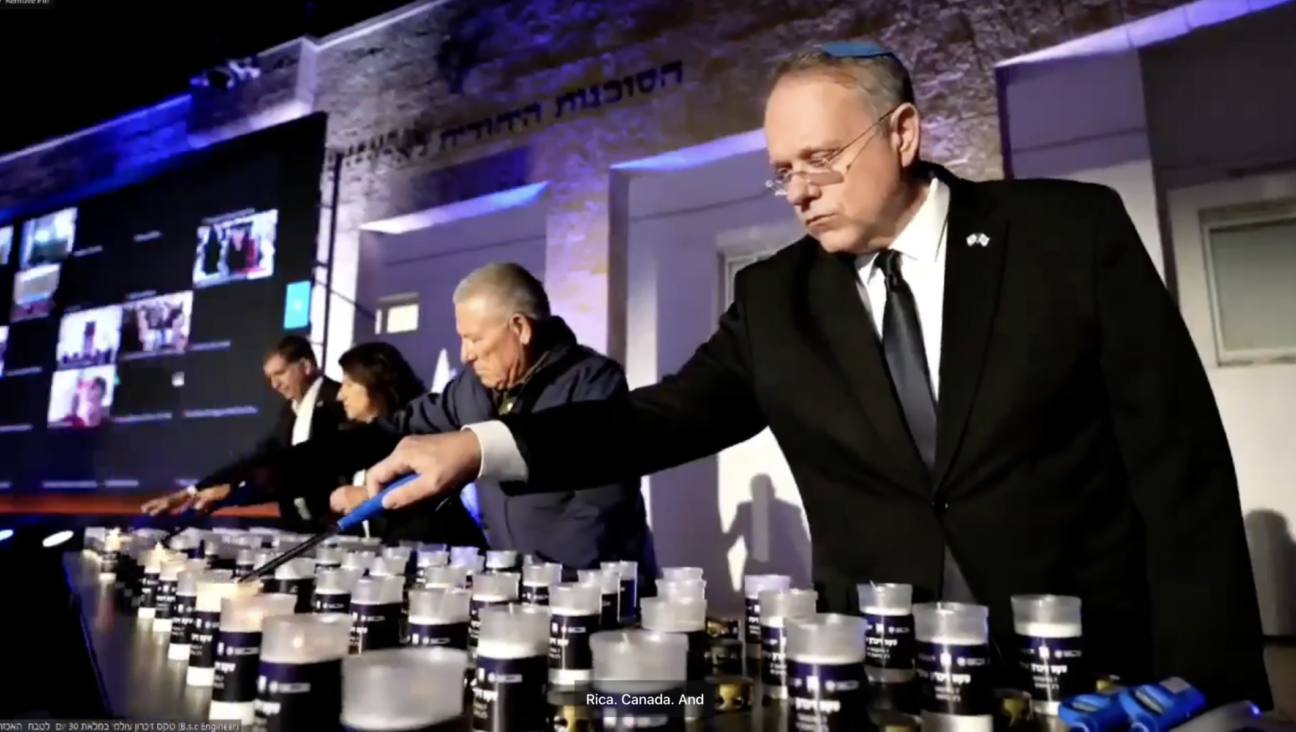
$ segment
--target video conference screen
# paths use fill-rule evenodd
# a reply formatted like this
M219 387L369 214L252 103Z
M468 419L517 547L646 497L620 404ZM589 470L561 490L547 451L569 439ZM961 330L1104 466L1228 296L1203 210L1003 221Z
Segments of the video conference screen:
M247 450L269 429L283 405L261 376L261 359L283 334L308 329L317 228L324 127L322 118L312 117L212 148L170 164L168 170L142 182L0 222L0 404L0 489L20 493L65 490L157 491L188 484Z

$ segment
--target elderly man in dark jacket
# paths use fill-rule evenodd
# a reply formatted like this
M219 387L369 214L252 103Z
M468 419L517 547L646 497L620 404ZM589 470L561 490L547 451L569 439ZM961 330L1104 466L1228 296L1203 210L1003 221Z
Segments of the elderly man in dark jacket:
M616 362L578 343L565 322L551 314L548 299L539 281L518 264L495 263L470 273L454 292L456 326L462 341L462 360L468 368L451 380L439 396L429 395L411 402L405 409L362 428L312 440L287 450L258 466L260 478L279 491L295 494L331 490L327 476L363 469L384 458L404 436L448 432L505 415L539 411L562 404L618 398L629 392L623 370ZM597 567L601 561L638 561L642 580L653 579L657 570L638 480L569 492L510 495L491 482L476 484L483 526L491 548L514 550L575 569ZM333 503L354 506L364 499L363 488L345 487Z

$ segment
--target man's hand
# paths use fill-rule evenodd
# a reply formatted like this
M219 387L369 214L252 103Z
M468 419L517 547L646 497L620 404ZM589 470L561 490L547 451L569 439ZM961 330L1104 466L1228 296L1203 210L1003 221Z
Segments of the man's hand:
M220 485L197 491L182 490L153 499L141 505L141 511L147 515L156 516L164 513L177 514L186 509L191 508L198 511L207 510L213 503L227 498L231 490L230 485Z
M199 493L186 490L181 490L158 497L145 502L141 506L141 512L150 516L156 516L166 513L177 513L193 505L197 498Z
M364 486L340 486L330 494L330 507L333 512L340 515L347 515L367 499L368 495Z
M219 485L198 491L195 497L194 508L199 511L209 510L214 503L223 500L228 497L231 491L231 485Z
M387 495L383 502L385 509L397 509L446 492L461 489L478 476L481 465L481 449L477 436L470 431L459 431L451 433L404 437L390 456L368 470L365 488L369 496L375 496L388 484L411 473L418 474L418 478Z

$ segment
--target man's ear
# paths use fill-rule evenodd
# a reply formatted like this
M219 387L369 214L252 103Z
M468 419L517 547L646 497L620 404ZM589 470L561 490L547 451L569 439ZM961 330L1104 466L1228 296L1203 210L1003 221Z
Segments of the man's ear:
M523 345L530 345L534 339L535 334L533 325L530 320L518 314L514 314L510 319L509 326Z

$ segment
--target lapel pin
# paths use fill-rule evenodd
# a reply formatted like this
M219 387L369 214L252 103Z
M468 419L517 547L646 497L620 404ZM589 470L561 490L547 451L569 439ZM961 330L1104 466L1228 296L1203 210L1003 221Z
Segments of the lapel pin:
M987 246L990 240L988 236L983 233L970 234L966 239L966 244L969 246Z

